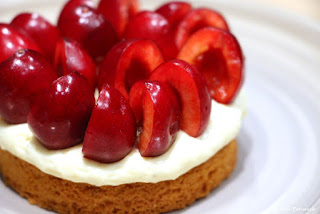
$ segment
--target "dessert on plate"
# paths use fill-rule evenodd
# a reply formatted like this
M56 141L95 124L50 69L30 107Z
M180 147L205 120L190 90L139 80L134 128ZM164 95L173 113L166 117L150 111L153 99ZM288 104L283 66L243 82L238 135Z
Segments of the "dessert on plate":
M26 12L19 14L9 23L0 23L0 172L4 182L32 204L60 213L161 213L181 209L208 194L230 175L236 163L237 153L237 138L245 108L244 94L242 90L244 58L239 44L222 15L211 8L195 8L188 2L168 2L151 11L141 10L138 0L100 0L97 6L90 0L70 0L62 7L56 27L39 14Z

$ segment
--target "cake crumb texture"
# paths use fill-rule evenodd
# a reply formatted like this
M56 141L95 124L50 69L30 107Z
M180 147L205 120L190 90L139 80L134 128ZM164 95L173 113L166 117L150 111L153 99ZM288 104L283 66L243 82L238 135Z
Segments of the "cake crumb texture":
M161 213L183 208L191 204L197 199L204 197L209 194L211 190L220 184L223 180L229 176L235 166L237 153L237 145L235 139L207 161L175 179L156 183L137 183L125 184L117 186L105 186L99 187L88 184L80 183L76 183L55 177L44 173L32 165L14 156L8 152L0 149L0 171L6 184L11 187L22 196L28 199L31 204L35 204L43 208L61 213L78 213L94 214L107 213Z

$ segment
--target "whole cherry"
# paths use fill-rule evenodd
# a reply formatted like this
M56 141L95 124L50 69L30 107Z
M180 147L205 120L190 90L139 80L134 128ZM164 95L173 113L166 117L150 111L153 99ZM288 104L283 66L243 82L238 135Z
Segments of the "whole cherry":
M22 33L31 38L35 41L42 51L45 56L51 61L53 60L54 51L56 46L56 44L60 37L59 29L37 13L21 13L15 17L12 21L10 25L15 27Z
M52 150L68 148L82 142L93 107L95 103L94 94L86 79L78 73L74 72L61 77L54 81L34 103L28 117L28 124L30 129L43 146Z
M142 11L137 14L130 20L125 33L125 39L148 39L154 41L159 47L163 54L166 59L170 59L176 57L177 51L174 41L172 32L170 30L170 25L167 19L161 15L155 12L149 11Z
M39 47L38 46L33 40L19 32L17 29L10 25L6 24L0 23L0 62L1 62L8 58L16 52L17 50L22 49L31 49L36 51L41 52Z
M80 5L72 9L68 9L69 13L67 13L63 10L59 17L58 26L61 32L64 37L70 38L80 43L88 52L94 59L99 61L100 58L104 56L107 52L118 40L117 34L110 22L104 19L103 15L98 13L95 9L90 7L86 5Z
M23 123L27 121L27 117L32 106L35 101L40 94L58 77L51 64L40 54L37 51L21 49L9 58L0 64L0 116L6 121L10 123Z
M176 27L185 16L192 8L190 4L186 2L178 1L173 1L162 5L155 11L165 17L168 21L170 25L171 30L175 30Z

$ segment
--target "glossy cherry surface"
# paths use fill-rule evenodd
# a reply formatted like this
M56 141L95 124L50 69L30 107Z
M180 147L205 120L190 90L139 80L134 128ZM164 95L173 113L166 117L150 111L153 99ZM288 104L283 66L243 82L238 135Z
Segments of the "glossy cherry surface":
M142 129L137 146L141 155L145 157L151 157L158 156L166 152L171 146L175 140L179 127L180 107L177 98L175 94L168 84L156 81L139 81L131 88L129 99L130 105L134 111L138 126Z
M90 7L86 5L81 5L71 9L68 9L69 13L67 13L63 10L59 17L58 26L63 36L69 38L73 39L81 44L88 52L93 58L98 60L99 58L104 56L107 52L118 40L117 34L112 25L108 21L104 19L103 15L98 13L95 9Z
M86 79L77 73L70 73L59 78L50 85L47 89L36 101L32 107L28 119L28 124L30 129L44 147L54 150L68 148L82 142L90 116L94 107L95 101L93 92Z
M25 50L21 49L9 58L0 64L0 116L6 121L10 123L23 123L27 121L27 117L32 106L36 98L58 77L51 65L42 55L32 50Z
M105 83L109 84L113 86L121 92L127 100L129 92L133 84L139 80L148 79L151 73L157 66L163 62L163 58L161 52L158 48L155 43L150 40L125 40L117 44L109 51L101 65L99 72L98 85L100 90Z
M192 8L190 4L186 2L178 1L173 1L162 5L155 11L165 17L168 21L172 30L174 30L176 27L185 16Z
M158 45L164 56L167 59L173 58L176 54L177 51L175 45L173 36L170 30L170 25L167 19L161 15L155 12L149 11L141 11L130 20L125 34L125 38L130 39L134 38L139 39L147 39L152 40Z
M196 137L202 134L207 127L211 110L211 100L209 92L205 81L199 71L195 67L184 61L180 60L172 60L162 64L155 69L150 78L152 80L156 80L166 82L175 89L178 94L181 106L181 114L180 125L181 129L191 136Z
M56 44L60 37L59 29L37 13L24 13L17 15L12 21L10 25L15 27L22 33L28 36L34 40L47 58L52 61Z
M107 0L101 0L99 3L98 8L98 12L104 15L105 18L112 23L116 30L120 38L123 34L126 28L129 21L139 10L139 5L138 0L111 0L113 1Z
M31 49L36 51L41 52L40 49L36 43L31 39L27 37L21 33L11 25L0 23L0 62L1 62L13 55L17 50L22 49Z
M64 75L74 71L78 72L87 79L89 83L93 90L95 89L96 85L96 67L92 59L86 51L82 48L80 44L73 40L67 39L62 39L58 41L55 53L54 64L56 69L60 75Z
M244 60L240 46L235 37L229 32L217 28L209 27L200 30L193 34L182 48L178 56L178 58L186 61L196 66L203 76L208 86L211 97L221 103L230 103L236 95L243 81L243 72Z
M229 31L229 28L227 23L224 17L218 12L214 10L206 8L198 8L192 10L187 14L184 17L179 23L176 28L175 37L175 42L179 50L180 50L189 37L198 30L205 27L210 27L208 26L214 27L228 31Z
M83 155L87 158L106 163L113 162L120 160L126 156L131 151L134 146L136 137L136 126L134 116L129 104L119 91L112 87L105 85L101 91L96 105L92 113L85 136L83 144Z

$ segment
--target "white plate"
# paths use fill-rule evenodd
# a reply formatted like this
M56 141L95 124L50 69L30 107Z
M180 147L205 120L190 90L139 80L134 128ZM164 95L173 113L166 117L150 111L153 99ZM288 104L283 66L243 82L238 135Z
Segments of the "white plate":
M230 178L204 199L198 201L190 207L176 213L253 213L320 213L319 199L320 193L320 103L320 26L298 16L274 9L246 3L242 1L211 1L199 0L193 5L209 6L217 9L223 13L227 19L233 32L241 43L246 59L246 77L245 86L247 93L249 110L239 137L239 158L237 166ZM50 213L35 206L31 206L26 200L20 197L0 181L0 214L19 213ZM53 21L61 4L28 3L28 5L9 9L0 8L0 21L8 21L19 11L23 11L26 7L30 11L38 11ZM150 1L146 0L141 3L146 8L155 8ZM162 4L158 0L157 5Z

